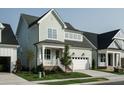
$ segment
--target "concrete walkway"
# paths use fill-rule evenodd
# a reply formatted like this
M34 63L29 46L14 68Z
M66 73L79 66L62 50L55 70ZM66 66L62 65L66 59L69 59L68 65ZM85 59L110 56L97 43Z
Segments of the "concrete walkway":
M10 73L0 73L0 85L34 85L35 83L30 82L22 78L17 76L17 75Z
M53 82L66 81L70 80L74 80L83 79L81 80L86 79L90 79L95 77L85 77L83 78L72 78L64 79L60 79L48 80L44 80L34 81L30 81L37 84L40 83Z

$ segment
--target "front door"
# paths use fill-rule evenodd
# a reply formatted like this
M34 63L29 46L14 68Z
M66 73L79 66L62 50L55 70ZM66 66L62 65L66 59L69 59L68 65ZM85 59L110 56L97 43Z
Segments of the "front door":
M113 64L112 65L113 61L113 56L110 52L108 55L108 66L112 66Z
M59 50L56 50L56 59L58 59L60 57Z

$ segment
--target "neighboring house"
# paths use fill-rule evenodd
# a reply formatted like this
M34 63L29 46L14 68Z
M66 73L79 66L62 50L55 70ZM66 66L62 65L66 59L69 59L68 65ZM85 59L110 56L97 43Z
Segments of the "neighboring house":
M72 61L73 64L70 67L70 69L74 71L76 70L87 69L91 68L92 64L92 51L97 48L83 35L82 31L79 30L74 28L71 24L68 23L63 21L58 14L53 8L46 13L40 17L30 16L32 15L21 14L21 15L18 26L16 36L17 34L17 38L20 45L18 56L21 60L24 66L27 67L28 65L26 54L28 50L32 50L34 53L34 57L32 63L32 67L35 67L43 63L43 66L47 68L47 69L56 66L58 66L63 69L63 67L60 63L60 59L62 55L62 53L64 49L65 44L70 46L70 54Z
M12 72L15 67L15 66L17 59L17 51L18 43L15 37L10 25L9 24L1 23L0 24L0 67L3 69L0 71L7 72Z
M54 9L50 10L40 17L33 16L25 14L21 14L21 15L18 26L16 35L19 43L20 44L20 48L18 50L18 56L25 67L29 67L28 66L26 55L27 51L30 50L34 52L34 57L32 63L32 68L37 66L41 64L42 62L44 67L49 68L56 66L58 66L63 69L63 67L60 63L60 59L62 55L62 53L64 49L64 45L69 45L70 47L70 55L72 60L72 64L69 66L71 70L76 71L76 70L89 69L92 67L92 62L94 58L95 62L96 67L106 67L110 66L114 67L117 66L121 66L121 61L124 57L124 52L123 54L124 46L124 32L120 29L113 31L100 34L93 33L89 32L81 31L73 27L70 23L64 22L58 14Z
M98 67L109 67L109 66L111 67L124 66L124 31L123 33L122 29L118 29L113 31L103 33L101 34L97 34L86 32L84 34L92 43L93 44L97 47L97 55L98 55L97 59L98 59L97 63Z

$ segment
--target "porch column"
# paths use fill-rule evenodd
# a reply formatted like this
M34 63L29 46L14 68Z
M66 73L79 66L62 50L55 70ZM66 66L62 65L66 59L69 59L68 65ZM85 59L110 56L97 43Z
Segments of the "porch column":
M113 61L112 59L113 63L113 67L115 67L115 53L112 53L113 57Z
M38 61L37 65L40 65L41 63L41 51L39 47L38 50L37 56L38 55L37 57Z
M120 58L119 63L120 68L121 66L121 52L119 55L119 60Z
M42 63L44 63L44 55L45 51L44 53L45 48L46 47L42 46Z
M108 53L106 51L106 67L108 67Z

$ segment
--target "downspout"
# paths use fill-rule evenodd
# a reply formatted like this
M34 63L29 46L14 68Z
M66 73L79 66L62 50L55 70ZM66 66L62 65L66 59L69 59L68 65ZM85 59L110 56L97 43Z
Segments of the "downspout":
M97 57L97 69L98 67L98 49L96 49Z

